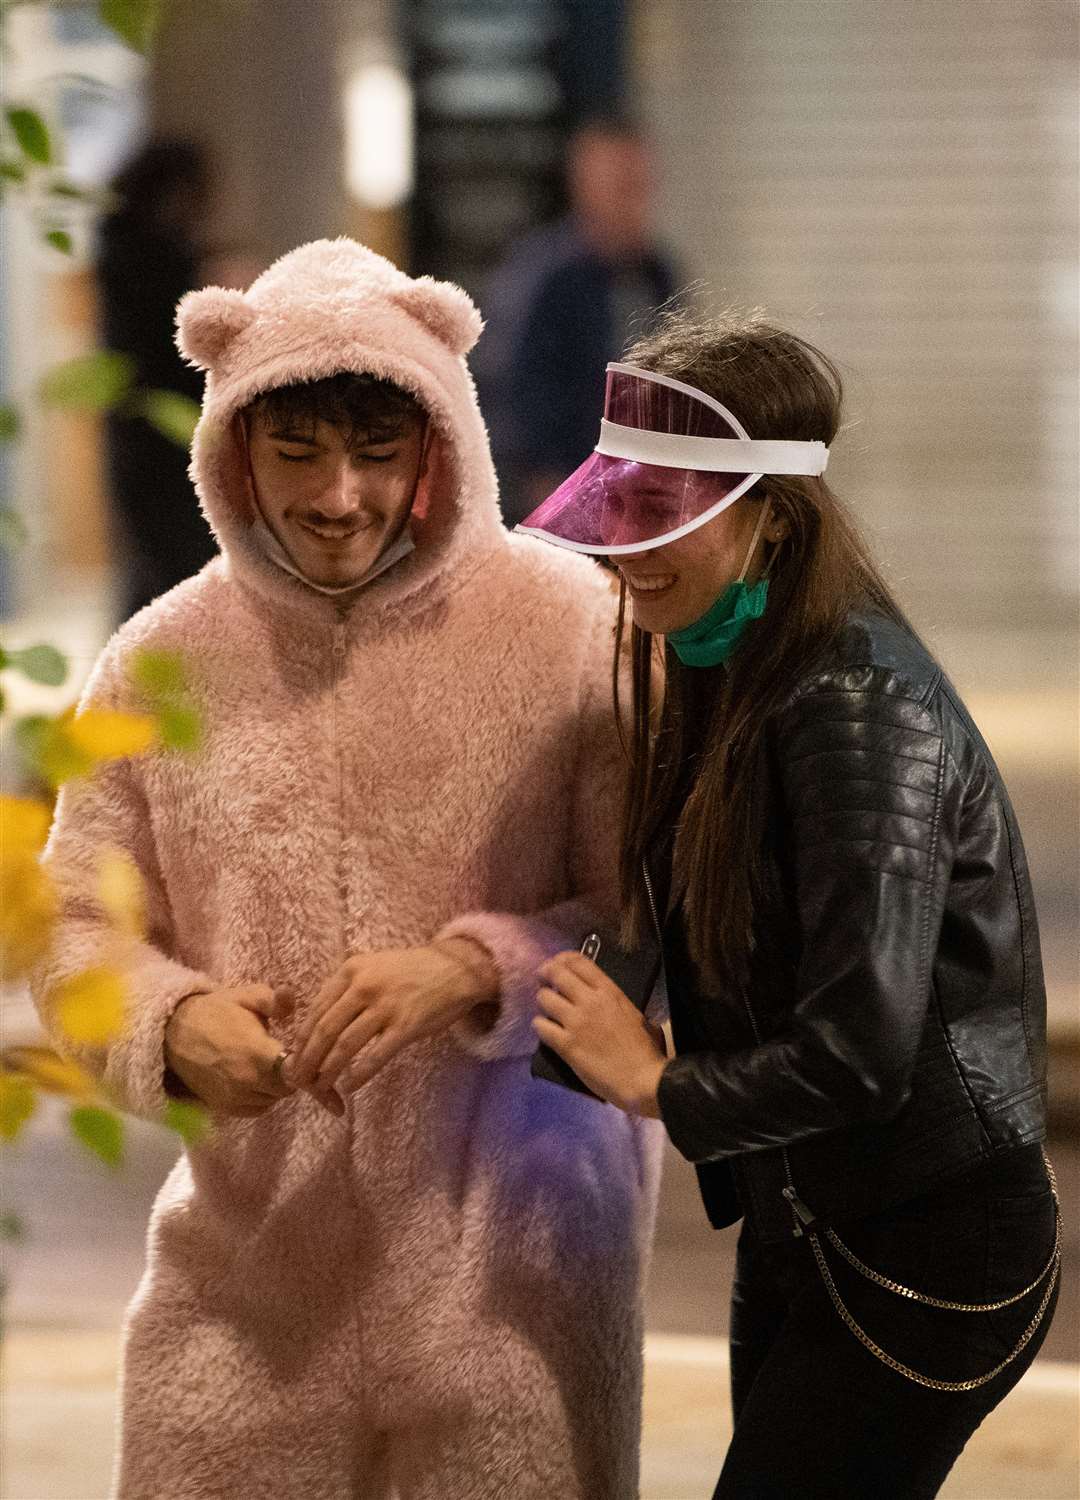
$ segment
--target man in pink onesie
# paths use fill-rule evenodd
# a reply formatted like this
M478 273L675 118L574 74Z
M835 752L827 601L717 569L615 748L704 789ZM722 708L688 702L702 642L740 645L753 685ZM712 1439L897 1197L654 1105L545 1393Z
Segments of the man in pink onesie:
M146 1272L127 1319L116 1495L123 1500L629 1500L636 1494L642 1357L641 1286L655 1200L658 1143L649 1123L529 1077L538 965L578 940L613 898L621 766L609 708L612 617L608 587L592 563L501 529L488 447L464 357L481 329L477 311L458 287L408 276L350 240L313 242L282 258L243 293L213 287L188 295L178 313L182 352L209 373L192 472L222 556L129 621L103 651L85 700L131 707L131 657L144 648L183 652L199 696L206 741L196 757L156 751L64 788L47 856L64 898L59 942L35 989L47 1019L56 983L98 961L114 938L96 897L102 853L125 850L145 881L149 935L128 952L129 1024L119 1042L80 1055L129 1111L158 1118L170 1094L200 1097L216 1115L213 1137L183 1155L154 1206Z

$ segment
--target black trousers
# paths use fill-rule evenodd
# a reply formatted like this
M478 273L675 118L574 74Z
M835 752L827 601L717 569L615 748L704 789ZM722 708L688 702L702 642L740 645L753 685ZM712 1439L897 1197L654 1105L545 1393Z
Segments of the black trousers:
M806 1237L778 1245L763 1245L746 1225L739 1241L732 1311L730 1358L735 1432L712 1500L923 1500L936 1495L970 1435L1019 1380L1043 1343L1057 1299L1056 1290L1039 1328L1021 1353L990 1382L970 1392L936 1391L913 1383L880 1361L851 1333L831 1301ZM1053 1201L1039 1147L1023 1147L887 1212L837 1227L838 1236L868 1267L906 1286L943 1300L985 1303L1008 1297L1032 1282L1049 1259L1055 1231ZM871 1283L821 1240L837 1289L855 1320L884 1351L921 1374L945 1381L968 1380L996 1367L1009 1353L1036 1313L1050 1278L1017 1303L994 1313L958 1313L922 1305Z

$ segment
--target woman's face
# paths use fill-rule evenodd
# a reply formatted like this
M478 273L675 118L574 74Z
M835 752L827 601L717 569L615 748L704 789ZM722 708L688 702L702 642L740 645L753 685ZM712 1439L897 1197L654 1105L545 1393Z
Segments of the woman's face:
M702 526L675 541L649 551L610 558L625 578L632 603L634 623L643 631L666 635L690 625L703 617L731 582L742 572L763 501L743 496ZM759 570L764 543L779 539L781 524L774 516L766 526L747 571L747 580L753 582Z
M326 586L344 586L368 572L408 519L421 469L425 425L419 416L408 418L393 438L365 441L362 434L351 441L338 427L318 419L313 428L270 424L258 412L252 423L249 444L251 467L258 502L266 523L302 573L313 582Z

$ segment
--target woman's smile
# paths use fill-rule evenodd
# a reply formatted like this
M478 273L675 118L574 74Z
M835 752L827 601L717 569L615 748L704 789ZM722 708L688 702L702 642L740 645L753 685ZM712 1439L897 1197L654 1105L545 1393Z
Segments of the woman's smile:
M633 576L626 574L627 584L632 596L655 598L671 590L678 581L678 575L670 573L656 573Z

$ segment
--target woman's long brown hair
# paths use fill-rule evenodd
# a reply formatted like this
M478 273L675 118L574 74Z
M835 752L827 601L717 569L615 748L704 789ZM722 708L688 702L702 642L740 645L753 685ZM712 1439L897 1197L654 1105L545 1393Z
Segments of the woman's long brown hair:
M691 955L708 985L721 989L745 983L758 917L778 895L768 885L764 849L769 808L763 730L768 716L840 630L852 609L872 607L908 624L847 512L821 478L765 476L749 494L751 502L768 500L787 530L770 559L768 608L763 618L749 627L727 664L714 668L686 668L668 647L664 653L662 689L656 682L658 640L631 625L632 696L630 722L622 731L631 766L624 815L621 873L625 941L632 945L648 934L652 924L642 864L670 826L690 778L693 784L678 819L674 842L673 885L682 894ZM627 362L686 381L732 409L753 438L832 442L840 425L843 381L835 365L813 345L752 315L701 321L676 313L622 356ZM616 709L622 723L618 687L626 625L625 586L621 595L615 671Z

